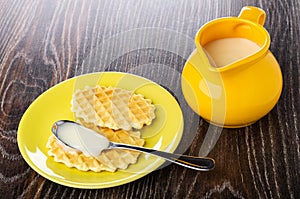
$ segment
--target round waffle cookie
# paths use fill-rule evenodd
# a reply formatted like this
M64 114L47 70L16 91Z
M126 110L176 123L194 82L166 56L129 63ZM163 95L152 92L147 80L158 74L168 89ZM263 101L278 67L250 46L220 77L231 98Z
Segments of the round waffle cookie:
M152 103L150 99L145 99L143 95L133 93L127 90L118 88L99 86L93 87L87 87L81 90L76 90L73 95L71 103L71 111L74 112L76 118L81 118L87 123L92 123L98 126L110 128L115 130L119 129L130 130L133 128L137 129L141 129L145 125L150 125L152 121L155 117L155 107Z
M90 170L95 172L108 171L113 172L119 169L126 169L130 164L134 164L137 160L140 153L135 151L120 149L109 149L104 151L97 157L89 156L81 152L71 148L67 147L59 142L54 135L49 137L47 144L48 151L48 155L53 156L55 161L63 163L69 167L74 167L79 170L86 171ZM140 138L140 131L135 131L113 130L108 128L104 128L96 126L92 123L83 123L86 127L90 128L106 137L111 141L133 145L142 146L144 145L144 140Z

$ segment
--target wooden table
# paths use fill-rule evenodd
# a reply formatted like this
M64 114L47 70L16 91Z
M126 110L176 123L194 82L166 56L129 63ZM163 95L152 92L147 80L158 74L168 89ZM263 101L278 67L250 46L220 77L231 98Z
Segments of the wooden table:
M299 46L300 40L300 2L296 0L252 1L214 1L208 0L181 1L169 0L87 1L5 1L1 0L0 5L0 156L0 198L215 198L300 198L300 144L299 140L300 118L299 80L300 66ZM18 125L23 114L32 102L42 93L51 87L69 78L83 74L99 71L119 71L137 74L156 81L173 93L181 104L186 121L183 140L179 147L185 154L194 155L201 153L207 153L216 160L215 170L208 172L199 172L174 165L167 166L131 183L106 189L77 189L63 186L50 181L41 176L28 166L20 154L17 143L17 135ZM277 59L281 67L284 82L282 95L277 105L269 114L251 126L237 129L221 129L222 133L218 138L220 129L209 124L189 110L180 92L180 74L186 60L195 47L193 41L194 35L203 24L218 17L237 16L244 5L253 5L263 8L267 15L265 26L272 38L270 49ZM204 148L207 132L216 133L215 145L207 144L212 148Z

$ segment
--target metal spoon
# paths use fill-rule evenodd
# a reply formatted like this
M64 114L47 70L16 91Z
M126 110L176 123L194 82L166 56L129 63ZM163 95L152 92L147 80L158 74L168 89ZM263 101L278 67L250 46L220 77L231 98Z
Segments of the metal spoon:
M198 157L182 155L169 153L153 149L124 144L111 142L105 137L99 134L94 131L83 126L75 122L67 120L61 120L54 123L52 127L52 131L56 138L60 141L67 146L78 150L83 152L83 153L97 157L104 150L114 148L119 148L133 150L151 154L165 159L176 164L192 169L202 171L206 171L210 170L214 168L214 160L210 158L204 157Z

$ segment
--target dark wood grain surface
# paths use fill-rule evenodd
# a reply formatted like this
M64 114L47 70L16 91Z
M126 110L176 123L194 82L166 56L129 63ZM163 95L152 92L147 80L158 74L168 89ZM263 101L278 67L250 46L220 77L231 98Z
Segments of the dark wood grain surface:
M224 1L210 0L194 1L156 0L77 1L17 0L10 1L0 0L0 198L215 198L300 198L300 144L299 140L300 118L299 74L300 70L300 4L299 0ZM178 150L190 155L197 155L201 153L207 153L216 160L216 168L209 172L199 172L183 168L172 164L133 182L113 188L91 190L66 187L47 180L31 169L21 156L17 144L17 130L21 117L31 103L42 93L56 84L74 76L97 71L122 71L141 75L157 82L173 93L184 110L185 124L184 136ZM220 17L238 15L241 8L246 5L253 5L263 8L267 15L265 26L272 38L270 49L280 64L284 81L282 95L277 105L269 114L251 126L238 129L220 129L209 124L189 110L180 92L180 73L188 56L195 47L193 41L194 35L201 26L210 20ZM207 144L205 139L208 131L217 145Z

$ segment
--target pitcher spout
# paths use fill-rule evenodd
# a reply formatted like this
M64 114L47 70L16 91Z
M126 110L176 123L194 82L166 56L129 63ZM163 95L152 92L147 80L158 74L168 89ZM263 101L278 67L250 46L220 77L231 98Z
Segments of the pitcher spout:
M195 37L195 44L197 49L201 55L206 57L205 65L209 67L210 70L220 72L226 71L241 66L248 65L258 60L266 54L270 45L270 36L263 26L265 19L265 12L259 8L247 6L242 9L238 17L230 17L217 19L203 25L197 33Z

